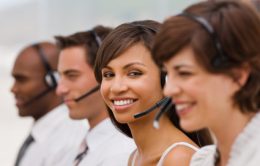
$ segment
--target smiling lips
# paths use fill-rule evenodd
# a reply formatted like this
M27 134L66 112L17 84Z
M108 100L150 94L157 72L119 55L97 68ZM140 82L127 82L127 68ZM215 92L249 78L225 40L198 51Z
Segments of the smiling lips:
M23 99L17 97L15 98L16 104L16 106L19 107L23 105L25 103Z
M187 113L191 111L191 107L192 107L196 104L192 102L193 103L188 102L190 103L184 102L186 103L182 102L176 102L175 105L176 111L179 116L183 116L187 114Z
M111 100L113 104L114 109L117 111L122 111L130 107L133 103L137 101L137 99L127 98L123 99L117 99Z
M113 104L116 106L121 106L130 104L134 102L134 99L128 99L124 100L113 100Z
M65 99L63 100L65 104L69 106L70 105L74 102L75 102L74 99Z
M16 95L14 96L15 98L15 103L17 107L23 107L21 106L25 105L26 101L29 101L27 100L29 99L26 100L26 98L19 95L20 96Z

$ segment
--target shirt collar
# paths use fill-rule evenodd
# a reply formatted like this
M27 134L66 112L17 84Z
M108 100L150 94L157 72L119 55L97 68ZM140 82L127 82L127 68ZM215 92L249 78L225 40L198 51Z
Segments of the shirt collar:
M63 104L58 106L39 119L35 122L33 127L31 133L36 142L40 142L43 141L51 135L55 130L57 125L59 125L66 117L67 119L69 118L68 114L68 110L66 106Z
M114 126L109 118L107 118L101 122L96 126L89 131L86 136L86 141L88 146L90 150L92 149L96 149L96 147L100 145L100 144L104 142L111 137L117 132L118 132Z
M260 137L258 133L259 133L260 119L260 112L258 112L250 121L246 126L243 131L239 134L234 143L232 146L231 152L231 158L235 158L232 156L236 156L242 153L244 153L244 150L246 146L250 146L248 145L252 142L253 138L256 138L258 134L258 137Z

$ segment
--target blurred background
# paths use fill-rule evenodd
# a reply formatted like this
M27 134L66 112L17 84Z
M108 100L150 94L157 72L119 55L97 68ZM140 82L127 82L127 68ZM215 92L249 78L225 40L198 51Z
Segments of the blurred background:
M9 91L13 81L10 74L16 56L21 49L28 44L43 40L53 40L53 35L67 35L79 31L87 30L98 24L114 27L122 23L142 19L153 19L158 21L162 21L171 15L177 14L184 8L199 0L0 0L0 21L1 25L0 32L0 54L1 58L0 63L0 97L1 101L0 108L0 130L1 134L0 141L0 166L12 166L15 159L17 151L27 135L33 122L31 118L19 118L12 95Z

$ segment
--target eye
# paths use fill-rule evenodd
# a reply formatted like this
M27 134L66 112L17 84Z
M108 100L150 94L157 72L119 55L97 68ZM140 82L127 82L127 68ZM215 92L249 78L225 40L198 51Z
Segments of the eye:
M110 78L114 76L115 74L113 72L109 71L104 71L106 72L102 72L102 77L105 78Z
M71 73L70 73L66 75L67 78L71 80L76 80L74 79L78 78L79 74Z
M179 76L184 77L188 77L193 75L193 73L189 71L179 71L178 74Z
M22 83L24 83L29 80L27 77L21 76L15 76L14 78L17 82Z
M133 70L129 72L128 75L128 76L133 77L137 77L142 75L144 74L140 71L136 70Z

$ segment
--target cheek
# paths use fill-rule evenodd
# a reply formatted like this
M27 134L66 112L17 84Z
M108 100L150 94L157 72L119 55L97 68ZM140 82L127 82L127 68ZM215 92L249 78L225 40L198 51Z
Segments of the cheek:
M110 107L109 104L109 96L110 88L108 87L110 87L108 83L104 82L102 82L100 87L100 91L103 98L106 104Z
M97 83L95 79L91 77L86 76L82 76L84 77L79 78L77 82L78 82L78 87L82 87L86 89L84 90L88 90L94 87L94 85L95 87ZM75 85L74 81L73 83L72 81L72 86Z
M32 95L39 93L46 89L47 87L44 82L32 82L28 83L28 84L24 86L24 92Z
M198 100L199 100L205 96L205 94L206 96L208 91L207 89L203 82L197 79L197 80L195 79L191 80L184 81L181 83L179 83L183 89L185 93L187 93L190 98L191 96L191 99Z
M207 123L211 123L212 119L213 121L215 115L218 111L218 110L221 106L221 102L222 102L224 98L223 97L221 94L223 93L223 89L222 89L218 86L216 86L216 81L213 81L209 79L208 78L207 82L202 83L202 82L197 83L199 84L194 84L193 87L189 87L189 90L188 88L191 97L197 102L199 111L200 112L196 112L196 114L203 118L201 120Z

